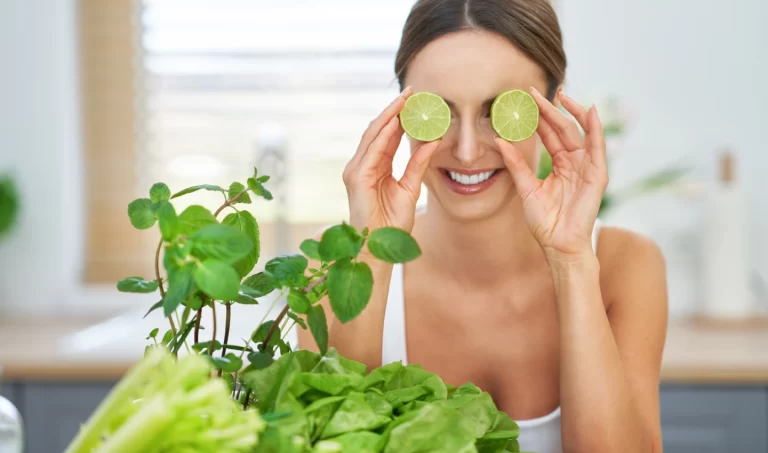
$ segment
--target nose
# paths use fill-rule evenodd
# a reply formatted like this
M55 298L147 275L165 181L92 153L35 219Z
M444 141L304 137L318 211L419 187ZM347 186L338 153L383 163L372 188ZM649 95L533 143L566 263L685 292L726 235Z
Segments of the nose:
M483 156L484 152L484 148L481 143L480 137L480 133L474 121L464 119L458 124L457 139L456 145L453 152L453 156L464 166L469 168Z

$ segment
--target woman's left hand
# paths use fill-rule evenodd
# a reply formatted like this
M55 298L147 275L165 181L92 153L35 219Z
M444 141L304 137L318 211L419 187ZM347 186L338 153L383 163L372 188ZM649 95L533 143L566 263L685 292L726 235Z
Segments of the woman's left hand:
M537 131L546 149L552 157L552 171L544 181L536 177L520 151L511 143L498 137L496 141L522 201L527 223L532 233L548 256L577 256L592 250L591 241L592 231L608 181L605 145L602 127L595 108L586 110L571 98L561 93L560 100L565 109L573 115L586 133L583 138L577 126L534 88L530 91L539 106L540 116Z

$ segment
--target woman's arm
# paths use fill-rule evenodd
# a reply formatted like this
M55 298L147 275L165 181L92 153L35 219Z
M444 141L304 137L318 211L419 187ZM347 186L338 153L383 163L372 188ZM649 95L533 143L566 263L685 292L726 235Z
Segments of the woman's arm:
M561 372L562 441L565 452L613 451L646 453L662 451L659 415L659 375L667 322L667 300L664 261L658 248L651 242L631 233L606 228L601 241L604 263L610 266L601 272L597 258L590 249L577 256L549 255L548 259L556 290L561 334ZM604 297L610 304L606 315Z

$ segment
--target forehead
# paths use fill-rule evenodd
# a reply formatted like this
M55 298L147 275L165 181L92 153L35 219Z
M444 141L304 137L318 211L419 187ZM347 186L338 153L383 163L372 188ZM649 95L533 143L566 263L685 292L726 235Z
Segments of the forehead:
M414 91L431 91L457 103L478 101L493 97L505 90L517 88L526 89L532 85L541 90L546 89L546 79L543 71L539 66L505 38L497 34L481 30L467 30L445 35L431 42L418 52L409 65L404 85L411 85Z

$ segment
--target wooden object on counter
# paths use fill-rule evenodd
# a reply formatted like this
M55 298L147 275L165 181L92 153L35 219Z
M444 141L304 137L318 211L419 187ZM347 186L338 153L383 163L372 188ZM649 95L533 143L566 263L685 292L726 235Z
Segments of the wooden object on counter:
M763 318L757 318L727 322L703 317L671 321L668 331L662 366L661 381L667 383L714 384L768 384L768 321Z

